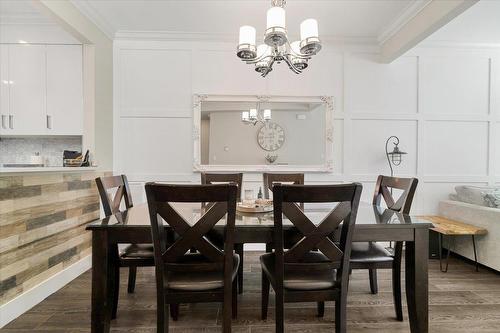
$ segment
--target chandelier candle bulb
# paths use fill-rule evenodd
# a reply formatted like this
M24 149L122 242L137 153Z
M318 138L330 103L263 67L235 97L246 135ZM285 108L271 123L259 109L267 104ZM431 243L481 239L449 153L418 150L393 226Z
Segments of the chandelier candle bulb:
M316 20L314 19L306 19L300 24L300 28L301 40L305 40L309 38L319 38L318 28L318 24Z
M253 45L255 46L256 36L256 30L255 28L251 26L246 25L240 27L239 39L239 43L240 45L244 44Z
M253 119L257 119L257 109L250 109L249 116L250 114L250 119L255 120Z
M265 109L263 114L264 120L271 120L271 110L269 109Z
M249 119L249 112L247 111L243 111L242 114L242 121L248 121Z
M284 45L287 41L286 27L285 12L284 8L280 7L271 7L267 12L267 27L265 35L265 43L270 46L280 46Z
M274 28L281 28L285 29L286 27L286 20L285 11L283 8L279 7L271 7L267 12L267 29Z
M315 19L306 19L301 23L300 28L301 42L300 44L301 48L300 50L302 54L310 55L314 55L319 52L321 48L321 44L319 39L318 24Z

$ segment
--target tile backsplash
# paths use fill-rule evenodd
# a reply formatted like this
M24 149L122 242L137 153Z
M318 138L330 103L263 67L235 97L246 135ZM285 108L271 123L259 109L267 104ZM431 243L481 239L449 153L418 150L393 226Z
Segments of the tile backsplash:
M63 161L62 157L64 150L68 150L81 151L82 147L82 137L52 137L48 138L42 137L25 137L23 138L0 138L0 165L8 163L30 163L31 156L38 152L43 158L46 166L63 166Z

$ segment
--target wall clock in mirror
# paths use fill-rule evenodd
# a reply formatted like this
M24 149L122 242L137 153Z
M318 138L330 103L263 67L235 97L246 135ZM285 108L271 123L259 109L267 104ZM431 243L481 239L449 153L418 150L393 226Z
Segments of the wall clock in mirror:
M285 140L285 133L282 127L275 123L270 122L265 124L260 128L258 132L257 139L259 145L263 150L270 151L275 151L282 147Z

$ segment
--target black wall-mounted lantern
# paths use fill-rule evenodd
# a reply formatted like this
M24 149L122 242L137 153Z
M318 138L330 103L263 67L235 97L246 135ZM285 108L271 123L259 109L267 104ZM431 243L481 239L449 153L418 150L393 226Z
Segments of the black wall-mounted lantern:
M385 147L386 155L389 165L391 172L391 177L394 175L393 166L398 166L401 164L402 160L402 155L408 154L405 152L400 150L398 146L400 142L399 138L396 136L391 136L387 139ZM394 149L390 152L388 151L388 147L389 143L391 140L394 145Z

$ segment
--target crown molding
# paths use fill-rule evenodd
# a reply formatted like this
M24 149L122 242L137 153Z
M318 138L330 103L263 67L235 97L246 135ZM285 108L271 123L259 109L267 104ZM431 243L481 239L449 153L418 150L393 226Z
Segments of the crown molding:
M447 41L441 41L437 40L435 41L425 41L420 43L417 47L420 48L441 48L468 49L484 50L487 49L500 50L500 43L478 42L469 42Z
M114 34L115 29L106 21L90 3L86 0L69 0L75 7L79 11L98 27L109 39L113 40L115 33Z
M380 32L377 38L378 44L381 45L390 38L394 36L400 29L412 19L424 8L433 0L418 0L413 2L412 2L402 11L400 15L396 17L393 21L380 30Z
M155 41L175 41L198 42L218 42L237 43L237 34L227 33L188 32L172 31L138 31L118 30L114 36L114 40L132 40ZM321 40L326 43L365 45L378 45L376 37L366 36L322 36Z

